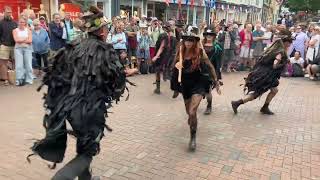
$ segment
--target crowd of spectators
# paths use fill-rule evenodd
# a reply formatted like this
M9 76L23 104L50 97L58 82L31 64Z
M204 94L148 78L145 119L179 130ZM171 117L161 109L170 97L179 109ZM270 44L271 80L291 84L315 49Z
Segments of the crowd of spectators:
M77 18L72 20L70 15L67 11L62 17L59 13L52 14L52 21L48 23L47 17L41 16L37 18L34 13L25 14L21 14L18 21L13 20L12 15L12 9L9 7L5 7L3 13L0 13L0 78L5 85L9 85L10 78L7 73L11 70L15 70L15 84L19 86L27 84L32 84L34 79L41 76L50 63L48 58L53 55L67 44L74 40L85 38L85 33L81 30L82 22L81 18L82 14ZM221 69L225 72L233 72L251 70L265 49L277 38L276 33L288 27L292 33L294 38L289 54L290 56L286 72L282 73L286 76L303 76L308 77L313 80L319 72L319 64L320 28L313 25L306 27L299 25L294 25L290 16L281 18L277 24L256 22L255 24L250 23L242 24L231 21L227 22L224 20L220 22L216 21L212 22L211 26L213 26L217 34L216 42L220 44L223 48L223 55L221 61ZM141 63L147 63L151 66L151 60L155 55L156 42L163 31L162 26L163 22L155 17L147 17L135 18L121 17L117 16L110 20L107 42L113 45L120 58L126 67L127 74L130 75L141 73ZM176 20L171 18L168 22L172 27L174 36L179 36L181 31L185 31L191 25L181 26L175 26ZM198 27L201 36L207 26L206 22L201 22Z

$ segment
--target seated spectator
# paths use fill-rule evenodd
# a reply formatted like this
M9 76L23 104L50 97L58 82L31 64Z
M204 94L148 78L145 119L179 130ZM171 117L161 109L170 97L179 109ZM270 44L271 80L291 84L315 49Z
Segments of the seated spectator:
M304 65L304 60L301 56L300 52L298 51L296 51L294 55L295 56L290 58L290 63L293 64L297 64L301 66L303 69Z
M136 68L130 68L131 64L127 56L127 52L124 50L122 50L118 53L120 53L120 61L123 65L125 68L125 70L124 70L126 74L126 76L131 76L135 74L138 74L139 70Z
M307 71L309 75L310 80L314 80L316 75L316 74L320 72L320 57L318 56L312 63L314 64L309 64L307 67Z
M297 50L294 54L294 55L295 56L290 58L290 63L292 67L292 72L293 70L292 75L294 77L303 77L304 75L304 60L301 56L301 53L298 51Z
M34 29L32 32L32 36L33 54L34 58L35 58L38 69L38 74L36 75L40 76L41 75L41 71L44 70L46 70L48 66L48 57L50 41L47 31L40 26L40 21L37 19L36 18L33 22ZM42 67L42 63L43 61L44 69Z

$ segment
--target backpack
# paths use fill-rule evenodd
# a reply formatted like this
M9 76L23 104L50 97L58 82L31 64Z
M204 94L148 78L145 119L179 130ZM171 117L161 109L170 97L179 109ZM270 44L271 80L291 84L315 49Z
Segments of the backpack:
M139 69L141 74L148 74L149 70L149 66L146 60L142 60L140 65L140 69Z

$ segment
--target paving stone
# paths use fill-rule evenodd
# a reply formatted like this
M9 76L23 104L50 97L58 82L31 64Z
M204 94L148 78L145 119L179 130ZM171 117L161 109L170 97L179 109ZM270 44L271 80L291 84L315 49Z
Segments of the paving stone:
M273 116L262 116L259 111L266 95L257 100L240 106L238 115L233 114L230 105L231 100L238 99L243 96L242 88L238 86L243 80L245 73L229 73L223 75L224 83L222 96L214 95L214 111L209 117L202 114L206 106L205 99L199 106L198 117L197 152L188 152L189 130L182 97L172 100L168 82L162 84L162 95L156 95L152 94L154 75L140 75L129 79L139 86L130 87L130 98L127 102L121 101L113 107L112 112L107 120L108 125L113 128L113 133L107 133L101 142L101 151L99 155L95 156L92 165L93 173L109 180L156 179L162 180L179 179L187 180L202 179L257 179L261 180L320 179L320 125L318 117L320 102L320 96L314 96L314 92L319 91L319 84L300 78L284 78L280 80L279 92L269 107L277 114ZM10 86L6 87L0 85L0 112L1 116L0 137L1 142L0 147L0 179L13 180L31 179L36 180L50 179L55 172L48 169L45 161L33 156L31 165L24 161L27 154L31 153L30 148L33 142L31 138L39 139L45 135L42 125L43 112L41 94L34 91L39 84L36 79L35 85L18 88ZM58 170L76 155L76 140L68 137L68 145L64 162L58 165Z

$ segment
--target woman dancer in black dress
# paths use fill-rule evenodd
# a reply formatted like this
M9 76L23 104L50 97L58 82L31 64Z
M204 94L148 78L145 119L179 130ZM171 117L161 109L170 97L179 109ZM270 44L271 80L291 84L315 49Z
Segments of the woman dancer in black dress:
M188 115L188 123L190 127L190 135L189 149L193 151L196 149L196 144L197 118L197 110L201 101L210 90L211 84L218 81L217 76L215 70L213 66L210 62L205 52L202 48L199 37L190 31L188 35L183 35L182 38L183 40L179 51L176 56L175 71L181 70L181 86L180 90L183 96L185 105L186 111ZM218 93L220 94L219 86L218 82L216 88Z
M203 34L204 38L203 43L204 49L210 61L214 67L216 72L219 83L221 85L223 84L221 80L222 80L221 71L221 63L223 51L223 47L217 42L216 41L216 37L217 35L213 28L208 28L207 30L206 28ZM212 88L211 86L210 91L206 96L207 102L207 107L204 113L206 115L207 115L211 114L212 108L212 95L211 91L215 86L215 84L212 84Z

